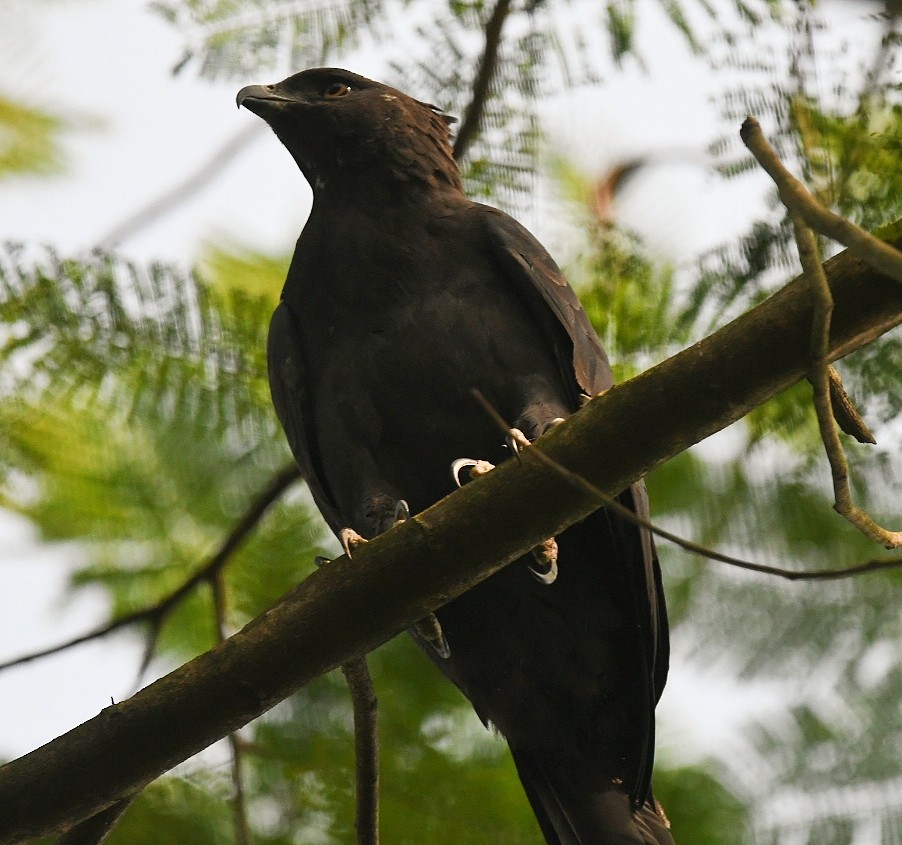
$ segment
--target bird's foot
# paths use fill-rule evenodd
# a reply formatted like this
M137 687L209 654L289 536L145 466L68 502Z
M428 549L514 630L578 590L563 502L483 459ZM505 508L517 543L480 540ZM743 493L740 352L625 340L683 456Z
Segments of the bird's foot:
M458 488L468 481L482 476L494 469L494 465L487 461L468 458L461 458L454 461L451 465L451 472L453 480ZM466 471L467 478L461 481L461 473Z
M522 449L531 445L529 438L518 428L510 428L505 439L505 443L511 453L518 456ZM542 435L551 429L556 427L566 420L562 417L553 418L540 432Z
M430 614L415 623L413 627L416 632L425 642L429 644L439 657L447 660L450 656L450 649L440 624L435 614Z
M555 538L551 537L545 540L530 551L536 563L528 566L529 571L544 585L550 585L556 580L558 573L557 561L558 547ZM494 465L487 461L468 458L461 458L454 461L451 466L452 477L458 488L468 481L477 478L494 469ZM508 435L507 444L516 455L522 447L531 443L519 429L512 428ZM561 417L552 421L550 427L564 421ZM461 476L465 471L468 476L463 482Z
M404 499L400 499L395 503L394 514L394 524L400 523L406 521L410 515L410 511L408 503Z
M353 550L362 546L368 542L367 540L352 528L346 527L340 530L338 534L338 538L345 553L350 560L353 556Z
M536 563L528 566L529 571L544 585L550 585L556 580L558 573L557 559L558 555L558 546L555 538L551 536L530 551Z
M410 511L408 503L403 499L398 499L393 503L386 497L381 497L371 515L377 525L376 530L380 534L392 527L409 519ZM437 617L431 613L414 624L414 630L435 652L439 657L446 659L450 657L450 649ZM345 537L349 539L352 548L367 541L351 530L346 528L339 532L339 537L349 557L351 556L349 548L345 543Z
M531 445L530 441L520 429L516 428L510 428L505 438L505 444L512 454L518 457L522 449Z

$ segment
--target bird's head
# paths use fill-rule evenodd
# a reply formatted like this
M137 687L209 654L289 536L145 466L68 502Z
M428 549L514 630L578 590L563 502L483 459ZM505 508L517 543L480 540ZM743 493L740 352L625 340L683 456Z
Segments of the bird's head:
M237 102L265 120L292 155L315 191L335 182L356 183L361 179L396 182L416 182L437 188L448 187L460 189L459 171L452 154L449 126L454 120L433 106L416 100L393 88L341 69L315 68L298 73L276 84L247 86L238 91Z

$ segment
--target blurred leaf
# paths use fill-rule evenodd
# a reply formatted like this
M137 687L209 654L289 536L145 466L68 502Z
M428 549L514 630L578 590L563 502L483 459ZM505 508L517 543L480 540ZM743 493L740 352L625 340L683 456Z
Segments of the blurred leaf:
M216 800L216 793L223 794L229 788L221 779L205 778L210 784L193 783L185 778L169 776L154 783L144 790L129 808L106 841L110 845L221 845L232 841L230 830L230 815L221 800Z
M238 247L220 247L209 243L204 249L198 264L198 271L202 278L214 288L221 291L234 290L269 299L274 309L283 287L291 259L290 255L276 256L262 253L251 249Z
M607 15L607 28L611 43L611 52L615 62L619 63L625 55L632 50L635 24L635 19L632 0L618 0L618 2L609 2L606 7Z
M695 845L719 845L745 842L750 833L748 811L741 801L706 769L699 767L684 767L672 769L662 767L656 774L654 786L655 796L661 803L671 823L673 834L676 842L688 841Z
M70 125L64 118L36 109L0 95L0 179L24 175L53 175L64 171L65 157L59 142L59 135Z

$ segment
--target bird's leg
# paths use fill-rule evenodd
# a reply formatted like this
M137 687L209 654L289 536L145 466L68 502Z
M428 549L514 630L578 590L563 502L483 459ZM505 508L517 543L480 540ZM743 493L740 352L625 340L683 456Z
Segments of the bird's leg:
M431 613L414 624L414 629L421 638L428 643L439 656L445 659L450 658L450 650L440 624L435 614ZM401 499L397 501L392 524L397 524L409 518L409 506L405 500Z
M372 525L372 537L385 532L398 522L402 522L409 517L409 507L406 501L402 499L394 500L387 496L376 496L366 510L366 521ZM338 531L337 536L344 552L349 559L353 559L353 551L367 543L368 539L350 527L344 527ZM317 567L331 561L318 555L316 559Z
M402 499L395 500L385 495L375 496L366 511L366 519L372 526L373 536L377 536L409 518L410 512L408 503ZM413 627L417 634L434 650L437 655L445 659L450 658L450 650L437 617L433 613L415 623ZM348 558L352 558L352 551L369 541L351 527L344 527L338 533L338 538ZM317 558L317 565L324 563L325 559Z
M557 561L558 547L555 537L549 537L530 551L536 563L528 565L528 569L542 584L550 585L556 580L558 573ZM461 458L454 461L451 466L452 477L458 487L462 487L461 472L467 469L470 479L480 477L493 469L494 465L486 461L467 458ZM511 428L505 439L506 444L513 454L518 456L522 448L531 445L531 442L519 428ZM558 417L550 421L545 431L563 422L563 418Z

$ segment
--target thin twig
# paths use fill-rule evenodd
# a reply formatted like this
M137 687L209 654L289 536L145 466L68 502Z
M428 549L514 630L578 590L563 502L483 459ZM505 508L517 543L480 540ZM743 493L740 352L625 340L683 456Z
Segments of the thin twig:
M871 539L889 549L902 547L902 531L891 531L881 526L866 512L854 504L850 490L848 465L832 412L830 392L829 355L833 299L819 256L813 229L817 228L812 221L837 217L821 207L800 183L789 174L764 136L756 119L748 118L743 125L741 134L746 145L774 181L791 218L801 264L813 296L813 313L809 378L814 390L814 404L821 436L831 469L836 511ZM894 253L902 271L902 255L846 221L841 222Z
M244 514L216 552L190 577L170 594L155 604L132 612L94 630L62 643L0 663L0 671L66 650L80 644L103 637L124 627L145 621L157 624L155 620L161 620L202 582L207 581L227 563L240 544L256 525L266 511L300 476L298 468L292 464L277 473Z
M742 140L759 163L776 184L783 204L792 212L799 214L807 225L817 232L839 242L855 252L865 261L880 272L902 283L902 253L845 219L820 205L801 182L794 177L782 164L765 138L757 120L750 116L743 123L740 133Z
M784 569L741 559L702 546L657 526L623 505L579 474L567 469L519 433L513 435L520 446L529 447L525 453L532 455L573 485L595 499L602 505L628 521L694 554L738 568L783 578L790 581L839 579L873 571L902 568L902 558L879 560L870 560L849 568L820 570L807 572ZM517 430L511 428L478 390L473 390L474 396L502 432L509 434Z
M802 268L811 286L814 299L814 310L811 341L811 362L809 378L813 388L813 400L821 436L830 465L835 499L834 509L872 540L892 549L902 546L902 531L890 531L882 527L852 501L848 464L832 411L828 359L830 324L833 308L833 300L819 257L814 234L798 213L790 211Z
M255 122L242 129L230 138L191 174L176 185L168 189L114 227L98 240L97 247L107 249L117 246L143 229L152 224L179 205L189 200L209 184L233 158L246 148L263 130L259 123Z
M365 657L342 664L341 669L350 690L354 715L356 782L356 815L355 822L358 845L379 845L379 783L378 760L378 702Z
M153 617L149 620L148 629L146 634L142 656L136 675L134 687L135 691L141 688L146 673L153 658L162 630L165 616L161 614Z
M485 27L485 45L473 85L473 95L465 111L453 148L453 155L458 161L462 159L478 131L483 117L492 79L496 69L503 27L510 10L511 0L498 0Z
M234 793L232 799L234 838L236 845L250 845L251 839L247 813L242 771L242 746L237 732L233 731L228 736L231 760L231 773ZM225 591L221 571L218 571L210 580L215 616L218 643L224 642L227 637L226 626L226 606Z
M356 789L355 824L357 845L379 845L379 782L378 759L378 702L365 656L345 662L340 667L348 685L353 709L355 748ZM317 558L317 566L331 562L323 558Z

